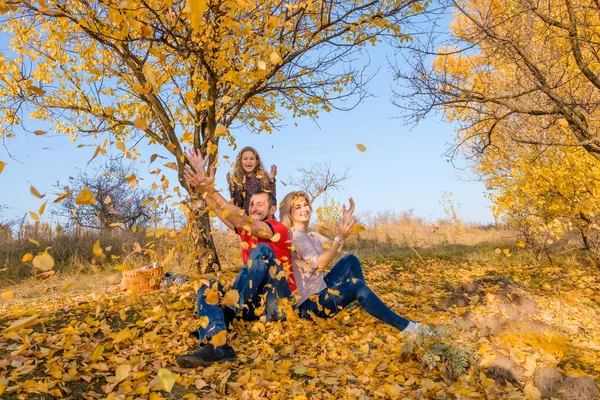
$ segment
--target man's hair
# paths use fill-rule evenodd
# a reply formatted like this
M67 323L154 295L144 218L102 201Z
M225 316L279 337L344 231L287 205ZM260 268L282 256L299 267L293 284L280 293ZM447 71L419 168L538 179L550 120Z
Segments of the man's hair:
M268 198L268 203L269 207L276 206L277 206L277 201L275 196L272 192L263 190L260 190L252 195L251 197L260 194L267 194Z

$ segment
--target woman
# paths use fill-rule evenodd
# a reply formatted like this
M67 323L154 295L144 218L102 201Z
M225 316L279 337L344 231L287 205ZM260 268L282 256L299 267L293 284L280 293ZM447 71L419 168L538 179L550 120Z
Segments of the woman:
M336 236L333 241L309 229L310 218L312 210L309 196L303 192L293 192L285 196L280 206L280 221L290 228L292 247L291 257L293 272L300 298L297 304L301 318L311 319L311 313L323 318L328 318L356 300L368 313L403 332L414 331L419 325L400 316L387 307L366 284L360 261L352 254L346 255L337 262L327 274L323 272L333 259L345 240L352 232L356 219L353 215L354 203L351 197L349 209L343 206L343 213Z

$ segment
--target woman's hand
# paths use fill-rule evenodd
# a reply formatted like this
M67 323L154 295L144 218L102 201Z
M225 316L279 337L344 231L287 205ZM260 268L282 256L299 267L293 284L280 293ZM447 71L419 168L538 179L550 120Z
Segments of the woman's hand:
M269 179L272 181L274 181L277 174L277 167L276 165L272 165L270 170Z
M341 238L345 240L345 239L351 235L353 227L357 221L353 214L355 207L354 201L351 197L349 200L349 206L348 210L344 204L343 207L343 211L341 220L338 228L338 232L336 236Z

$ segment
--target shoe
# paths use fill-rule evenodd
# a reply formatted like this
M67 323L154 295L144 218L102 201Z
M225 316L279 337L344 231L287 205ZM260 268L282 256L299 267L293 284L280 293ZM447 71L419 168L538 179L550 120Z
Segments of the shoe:
M232 361L235 361L236 357L235 352L231 346L227 345L216 347L210 343L202 346L198 351L188 354L178 356L176 359L178 365L183 368L194 368L198 366L207 366L216 363L220 363Z
M408 334L420 334L424 336L434 336L435 334L434 330L429 326L418 323L413 322L409 322L408 326L402 331L403 333Z
M231 308L227 306L226 306L222 308L224 309L223 310L225 325L226 329L229 329L230 324L232 323L236 316L236 311Z

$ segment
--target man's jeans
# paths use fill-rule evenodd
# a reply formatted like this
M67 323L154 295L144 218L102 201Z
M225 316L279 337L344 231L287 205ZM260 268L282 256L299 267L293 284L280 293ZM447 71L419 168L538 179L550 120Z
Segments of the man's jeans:
M291 298L291 291L287 282L286 275L281 266L275 262L276 256L268 245L260 243L250 252L247 263L244 265L231 289L239 292L238 306L229 307L244 320L258 320L261 315L265 315L268 321L285 319L285 314L279 310L278 303L280 298ZM198 328L199 340L202 342L219 332L227 329L225 321L223 305L219 304L208 304L206 300L205 291L216 287L219 292L219 299L224 296L222 284L217 280L211 280L208 286L204 286L198 290L197 305L198 317L209 317L208 326Z
M357 299L364 310L376 318L402 331L407 327L410 321L400 316L386 306L366 284L360 262L354 255L350 254L343 257L331 270L324 278L327 288L305 301L299 306L300 316L306 319L311 319L311 313L322 318L327 318L334 315Z

